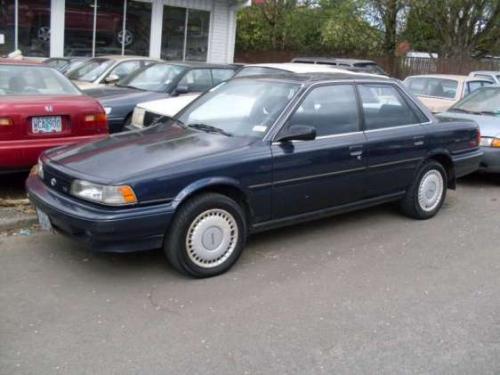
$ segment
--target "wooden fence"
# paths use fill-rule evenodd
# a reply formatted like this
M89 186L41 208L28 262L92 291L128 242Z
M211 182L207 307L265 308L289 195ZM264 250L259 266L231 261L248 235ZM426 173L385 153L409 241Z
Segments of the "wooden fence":
M435 59L431 58L401 57L397 57L392 61L387 57L366 57L366 59L374 60L386 71L392 76L403 79L410 75L427 74L455 74L468 75L471 71L480 70L491 70L500 71L500 59L451 59L439 58ZM235 61L241 63L273 63L288 62L295 57L306 55L290 51L256 51L254 52L238 52L235 57ZM362 58L357 55L356 58Z

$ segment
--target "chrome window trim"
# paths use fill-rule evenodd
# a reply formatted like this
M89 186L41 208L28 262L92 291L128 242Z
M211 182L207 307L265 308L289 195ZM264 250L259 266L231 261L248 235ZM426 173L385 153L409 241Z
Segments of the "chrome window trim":
M365 130L365 133L375 132L391 130L395 129L411 127L420 126L431 124L432 124L432 121L428 121L430 122L419 123L404 125L389 127L387 127L376 129Z

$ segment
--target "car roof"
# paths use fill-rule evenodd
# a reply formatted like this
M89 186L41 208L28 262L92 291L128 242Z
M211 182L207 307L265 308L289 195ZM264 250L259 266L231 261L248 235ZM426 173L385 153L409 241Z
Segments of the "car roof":
M117 61L134 60L148 60L161 61L161 60L143 56L125 55L98 55L100 56L95 56L95 58L100 58L113 60Z
M359 72L355 72L339 67L328 65L300 63L263 63L259 64L249 64L244 67L262 67L274 69L284 70L288 71L292 73L328 73L326 74L335 73L347 73L358 76L360 74L364 76L373 76L373 78L380 78L380 76L375 74Z
M219 68L232 69L234 70L240 68L236 66L231 64L215 64L203 62L184 61L180 61L170 60L168 61L160 61L157 63L162 64L166 64L182 66L189 68Z
M335 63L339 62L344 63L351 63L353 64L358 63L362 63L377 64L372 60L359 59L347 58L323 57L297 57L292 60L293 61L299 60L306 61L317 61L331 63Z
M324 82L341 81L356 81L363 80L383 82L397 82L393 79L371 74L365 74L346 71L344 72L320 73L290 73L247 76L232 78L235 80L250 79L283 82L295 83L307 85Z
M4 58L0 58L0 64L5 65L20 65L37 66L41 66L43 65L39 63L41 62L30 60L21 60Z
M477 71L473 71L469 74L496 74L500 73L500 71L488 70L479 70Z
M442 74L429 74L427 75L418 75L408 76L407 79L410 78L429 78L446 79L455 80L460 82L473 81L488 81L485 79L481 79L476 77L472 77L465 75Z

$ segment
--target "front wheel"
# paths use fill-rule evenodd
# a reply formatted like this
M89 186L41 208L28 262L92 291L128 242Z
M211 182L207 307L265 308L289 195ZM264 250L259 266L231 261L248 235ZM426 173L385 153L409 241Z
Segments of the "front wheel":
M223 195L214 193L207 193L196 197L186 203L177 214L170 228L164 246L164 250L171 265L180 272L196 277L208 277L217 275L226 271L235 263L242 251L246 240L246 227L245 216L240 205L233 200Z
M403 212L410 217L423 220L431 218L437 214L445 200L447 189L447 175L445 170L441 164L435 161L429 161L423 165L417 174L415 179L411 185L401 203L401 207Z

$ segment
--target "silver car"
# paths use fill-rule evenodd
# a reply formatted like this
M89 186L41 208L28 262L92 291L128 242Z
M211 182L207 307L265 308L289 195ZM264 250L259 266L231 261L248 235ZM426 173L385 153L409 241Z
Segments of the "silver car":
M481 144L484 155L481 163L480 170L489 173L500 173L500 86L484 87L471 94L454 105L446 112L439 115L441 117L467 119L473 120L480 126L481 138Z
M77 68L68 73L67 76L81 89L87 89L99 87L108 84L113 84L142 68L160 60L156 60L151 58L136 56L120 56L111 55L92 58L88 60Z

